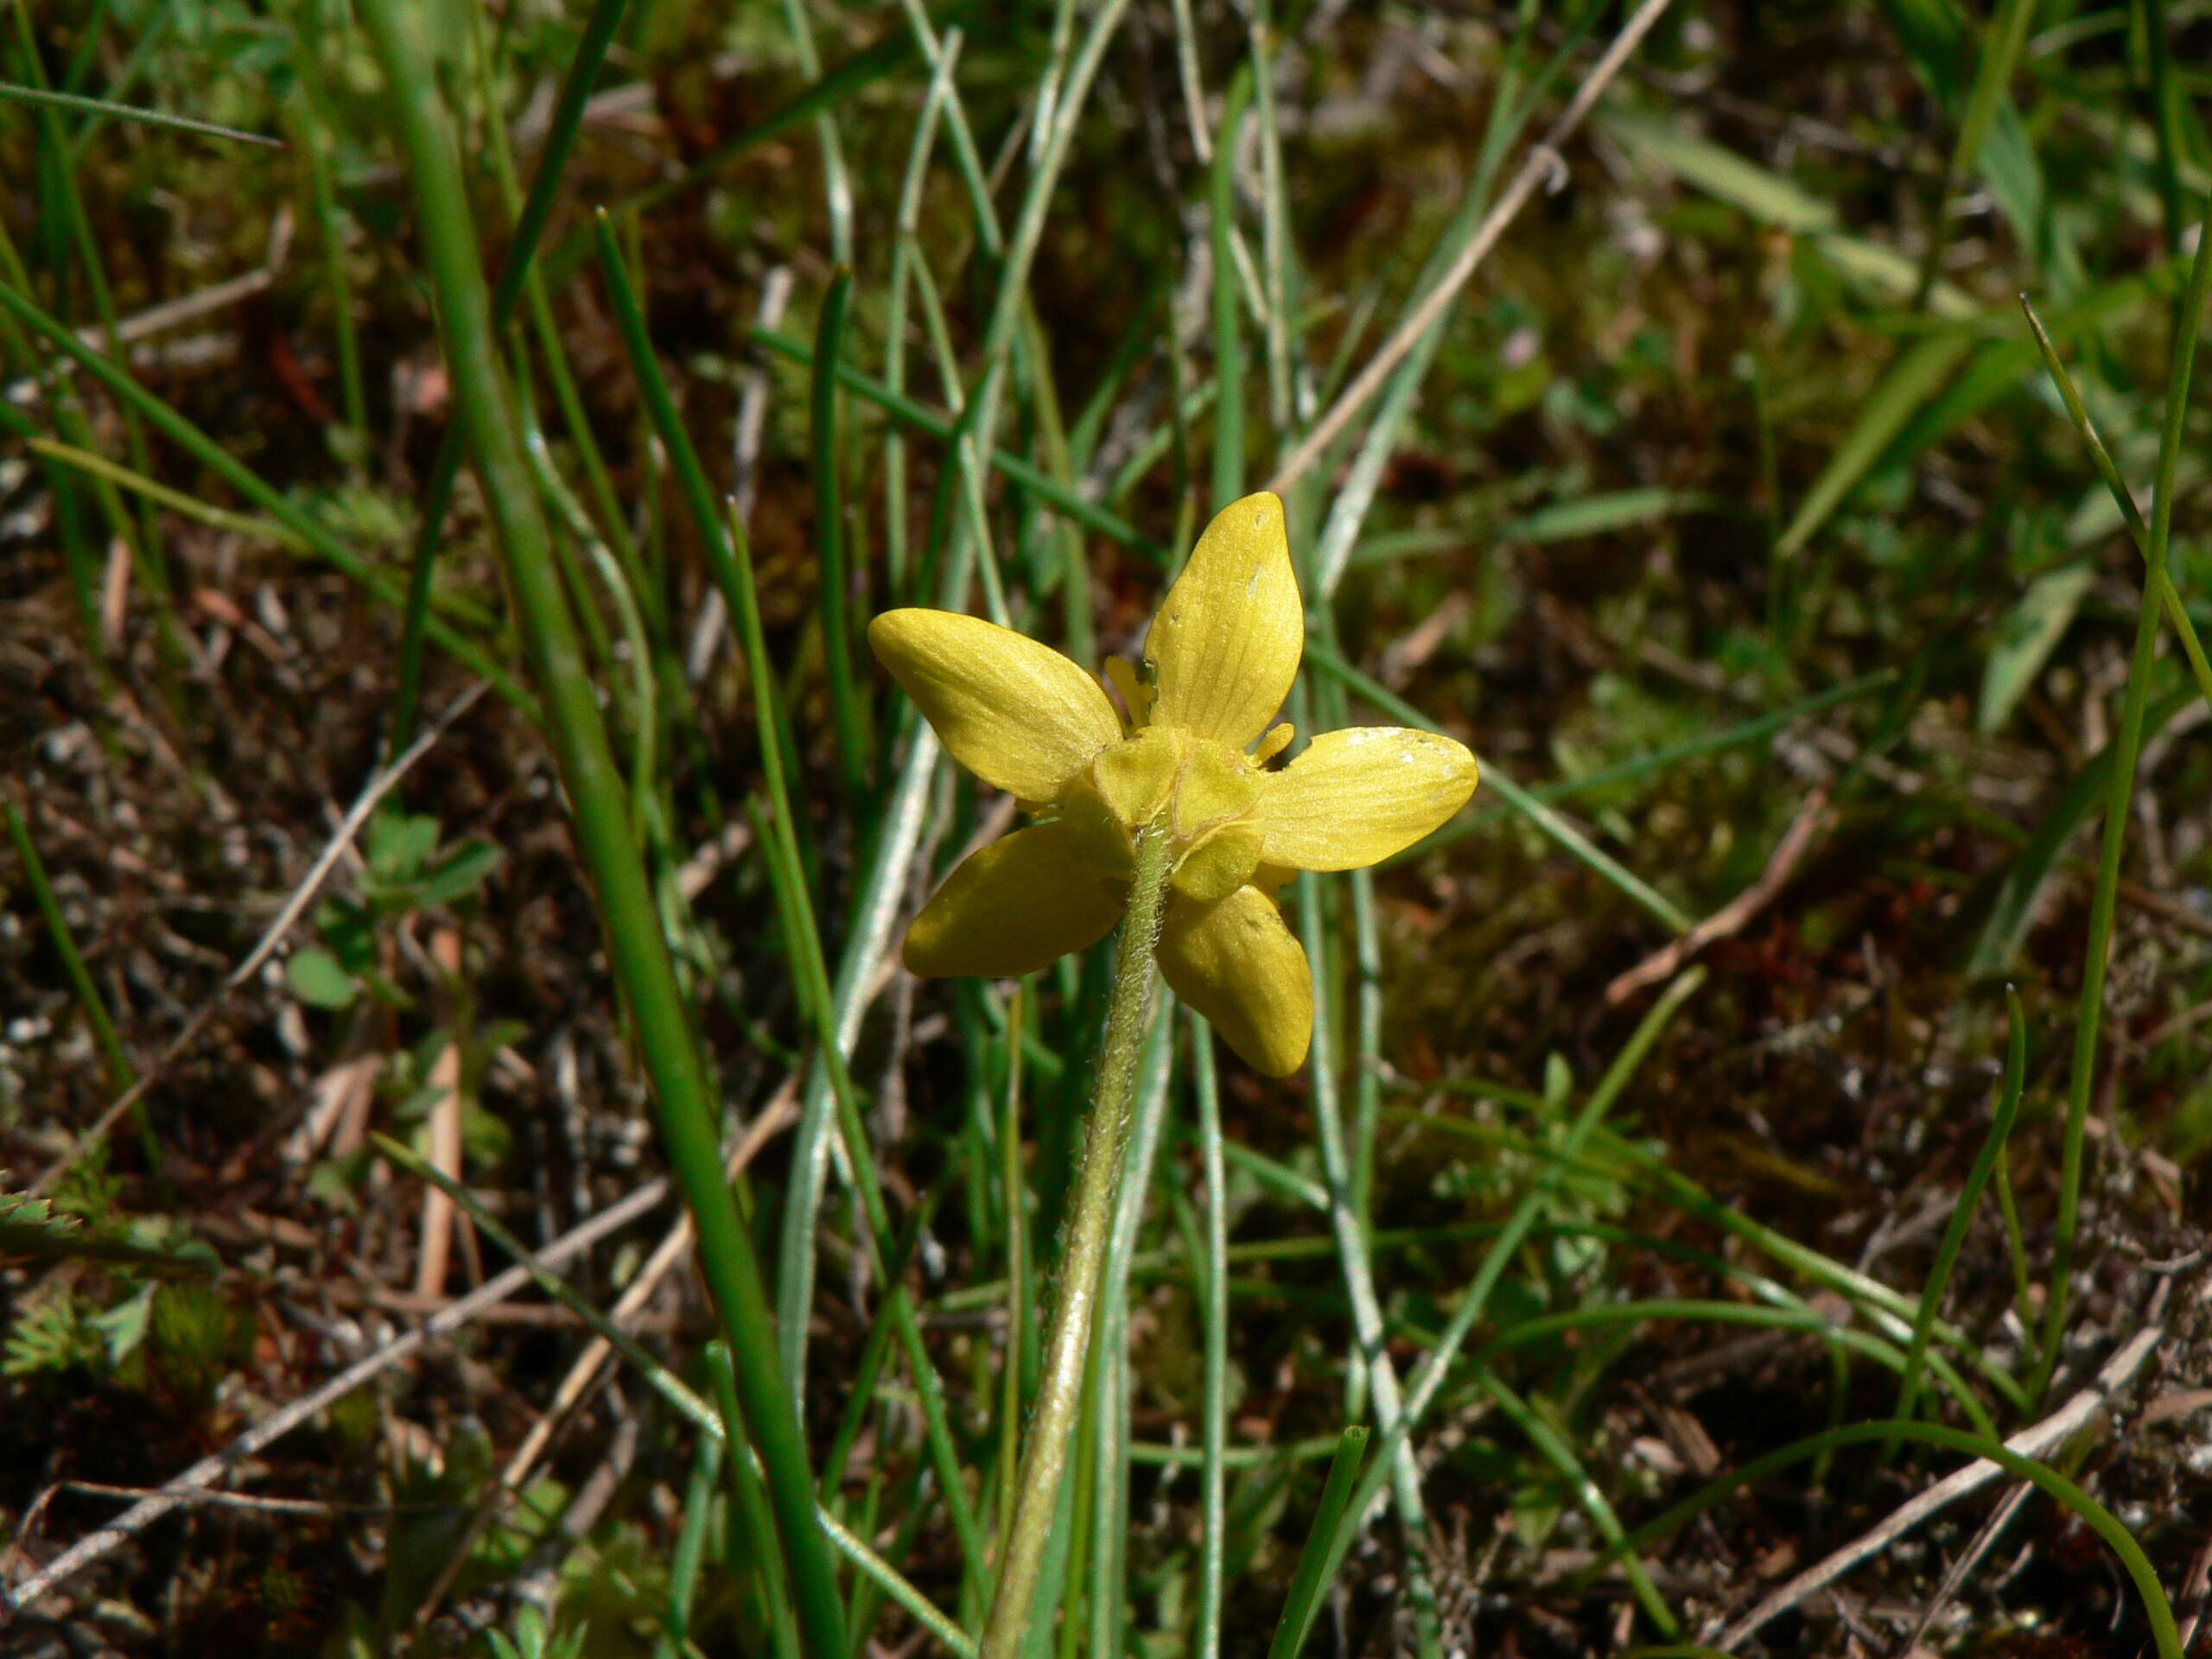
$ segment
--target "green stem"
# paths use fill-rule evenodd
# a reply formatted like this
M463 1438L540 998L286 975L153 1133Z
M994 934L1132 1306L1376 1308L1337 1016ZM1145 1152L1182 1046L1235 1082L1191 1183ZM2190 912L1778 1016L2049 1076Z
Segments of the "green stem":
M447 115L426 63L423 13L393 0L365 0L359 9L385 73L387 114L411 172L425 264L435 297L458 419L504 558L518 629L544 699L547 726L583 864L595 894L611 970L627 1005L672 1170L696 1229L702 1271L736 1364L736 1395L761 1460L805 1647L817 1656L844 1652L843 1611L794 1403L775 1365L776 1334L752 1240L723 1170L715 1097L667 949L592 683L585 673L576 628L560 585L547 524L531 480L501 372L493 317Z
M1002 1560L981 1649L986 1659L1010 1659L1020 1651L1067 1465L1083 1393L1090 1341L1132 1109L1134 1088L1151 1006L1156 942L1168 892L1171 836L1155 828L1139 833L1129 909L1122 927L1112 991L1099 1058L1096 1086L1071 1213L1067 1247L1022 1468L1008 1548Z

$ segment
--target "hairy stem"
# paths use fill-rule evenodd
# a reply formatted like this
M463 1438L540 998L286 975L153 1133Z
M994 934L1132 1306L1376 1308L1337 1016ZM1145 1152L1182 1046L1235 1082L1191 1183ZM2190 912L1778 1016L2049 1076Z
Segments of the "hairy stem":
M1151 1007L1156 944L1168 892L1170 836L1161 829L1139 833L1129 907L1121 931L1114 982L1099 1058L1097 1080L1069 1224L1068 1240L1035 1407L1021 1463L1019 1494L982 1642L982 1659L1011 1659L1020 1649L1076 1428L1109 1227L1116 1205L1136 1075Z

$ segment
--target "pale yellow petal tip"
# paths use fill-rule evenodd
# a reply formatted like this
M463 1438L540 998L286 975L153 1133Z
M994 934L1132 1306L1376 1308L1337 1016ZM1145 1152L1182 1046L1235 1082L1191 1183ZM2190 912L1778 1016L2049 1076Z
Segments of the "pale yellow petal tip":
M1289 1010L1249 1035L1255 1051L1236 1050L1248 1065L1264 1076L1279 1078L1293 1076L1303 1067L1310 1048L1312 1028L1312 1010L1309 1004L1301 1014Z
M891 665L887 653L896 653L904 639L919 621L932 613L921 607L903 607L878 613L868 624L867 637L871 648L887 668Z
M1282 540L1287 550L1286 512L1281 498L1272 491L1262 490L1236 499L1219 510L1207 528L1236 526L1256 535L1271 535Z
M1047 645L980 618L934 609L905 608L880 613L868 626L869 645L885 667L903 687L957 760L987 783L1028 801L1053 801L1096 755L1121 739L1122 724L1103 688L1090 673Z

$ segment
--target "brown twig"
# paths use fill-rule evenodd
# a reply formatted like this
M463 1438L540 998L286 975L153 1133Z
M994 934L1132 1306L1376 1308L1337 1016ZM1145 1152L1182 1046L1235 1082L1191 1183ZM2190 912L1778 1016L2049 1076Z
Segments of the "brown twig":
M1736 934L1787 885L1823 821L1827 798L1824 789L1815 788L1805 798L1757 881L1724 906L1635 967L1615 977L1604 994L1607 1007L1618 1007L1644 988L1670 979L1688 960L1712 941Z
M214 994L130 1086L113 1101L70 1150L54 1161L28 1190L33 1197L45 1192L75 1162L99 1145L116 1123L143 1097L199 1036L232 995L257 972L315 899L326 880L383 798L489 688L480 680L463 693L395 761L372 777L308 872L257 943Z
M286 1407L282 1407L218 1452L195 1463L155 1493L80 1540L0 1599L0 1615L10 1618L213 1485L229 1471L359 1387L406 1359L430 1341L463 1327L480 1312L513 1295L532 1281L533 1265L516 1264ZM570 1262L595 1243L658 1206L668 1196L669 1181L662 1177L647 1182L559 1238L537 1255L537 1268L558 1268Z
M1266 487L1283 494L1305 474L1452 302L1508 226L1540 187L1563 182L1567 169L1559 152L1666 9L1669 0L1645 0L1595 66L1559 119L1529 150L1521 168L1457 259L1405 316L1402 322L1278 469Z

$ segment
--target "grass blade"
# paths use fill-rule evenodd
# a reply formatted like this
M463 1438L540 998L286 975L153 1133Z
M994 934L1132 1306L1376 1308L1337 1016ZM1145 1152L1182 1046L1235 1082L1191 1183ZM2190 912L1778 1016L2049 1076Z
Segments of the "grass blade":
M192 118L149 110L70 92L0 82L0 99L45 109L118 118L155 127L280 149L286 147L283 140Z
M596 0L563 83L528 194L515 222L491 296L491 326L495 338L504 333L513 316L557 197L563 174L581 127L583 111L628 0ZM416 539L411 556L397 686L387 731L389 753L400 753L412 734L420 694L422 630L428 614L432 575L463 452L460 423L449 423L422 494Z
M2183 298L2169 380L2145 559L2146 576L2117 734L2101 853L2091 906L2064 1134L2057 1217L2044 1327L2031 1397L2041 1396L2056 1367L2064 1329L2078 1226L2087 1124L2094 1087L2119 880L2133 804L2160 616L2159 588L2166 580L2177 468L2184 433L2194 361L2212 270L2212 221L2202 226Z
M2005 1067L1992 1123L1943 1234L1923 1291L1893 1417L1912 1420L1930 1334L1942 1305L1949 1276L1983 1191L2003 1155L2024 1090L2026 1058L2025 1020L2016 990L2006 988L2010 1029Z
M814 539L820 574L821 620L839 770L849 801L857 802L868 780L869 758L861 700L854 670L850 613L855 587L847 561L842 518L836 367L842 360L852 277L849 267L841 266L835 273L823 302L816 342L810 401L811 462L816 509ZM836 154L835 136L824 116L824 153Z
M405 602L397 587L280 493L270 486L207 435L20 293L0 285L0 306L98 379L110 391L143 415L149 424L178 444L290 531L310 553L333 566L376 597L397 607ZM492 684L503 698L537 720L536 700L474 642L432 613L423 623L425 634Z
M591 874L611 965L633 1020L673 1172L697 1228L702 1270L737 1363L737 1390L764 1465L792 1582L793 1602L809 1647L823 1655L843 1650L843 1611L827 1540L817 1518L813 1480L792 1401L776 1369L774 1326L749 1234L722 1173L715 1104L623 804L626 800L591 684L580 671L580 647L501 381L492 312L447 121L416 32L422 20L403 16L396 0L365 0L361 8L386 72L388 111L410 164L459 417L500 543L526 652L546 701L545 711L582 855Z
M1370 1431L1362 1425L1344 1430L1297 1565L1285 1608L1268 1649L1268 1659L1294 1659L1303 1647L1319 1612L1321 1598L1340 1560L1342 1551L1334 1541L1342 1532L1353 1484Z
M2154 588L2159 603L2177 633L2191 672L2208 704L2212 704L2212 664L2167 570L2147 570L2151 534L2131 492L2097 429L2050 335L2025 295L2019 299L2046 368L2056 387L2069 416L2088 449L2094 466L2121 514L2135 546L2146 561L2146 584Z

